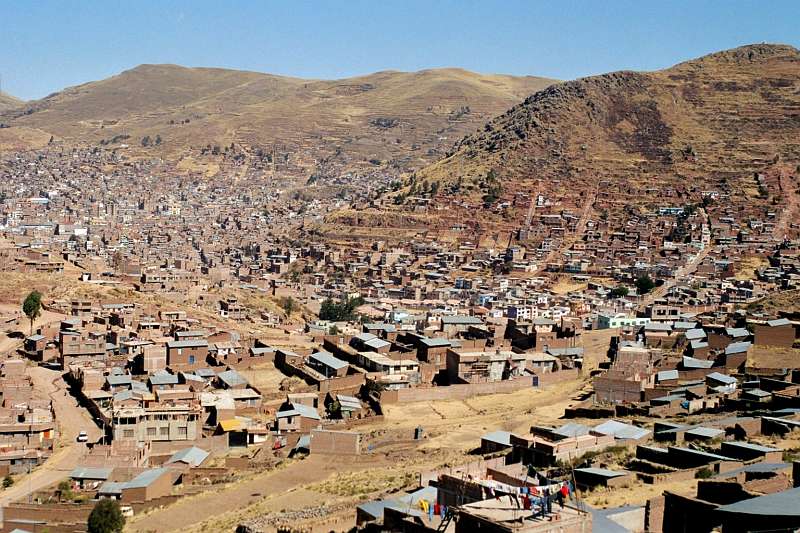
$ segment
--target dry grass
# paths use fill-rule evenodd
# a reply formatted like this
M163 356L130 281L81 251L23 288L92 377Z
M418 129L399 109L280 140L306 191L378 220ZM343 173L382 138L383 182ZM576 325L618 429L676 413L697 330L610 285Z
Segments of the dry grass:
M64 90L45 101L30 103L36 111L5 122L43 129L67 140L98 142L123 133L131 136L127 152L135 155L154 154L180 159L186 155L186 148L210 145L228 146L233 142L243 146L289 147L296 162L311 164L322 153L329 155L341 147L353 162L365 163L372 158L384 161L403 157L426 161L436 158L427 149L448 145L554 80L540 78L477 74L457 69L438 69L413 73L382 72L356 78L326 81L297 79L252 72L202 68L185 68L173 65L144 65L107 79ZM185 161L185 169L213 173L214 159ZM146 135L165 139L161 146L142 149L139 141ZM468 106L471 112L453 118L463 106ZM387 119L388 126L375 125L374 119ZM420 147L412 151L412 143Z
M800 350L789 348L759 345L753 345L748 353L747 366L757 368L800 368Z
M769 265L768 260L762 256L750 256L742 258L738 266L734 278L741 281L751 280L755 278L755 271Z

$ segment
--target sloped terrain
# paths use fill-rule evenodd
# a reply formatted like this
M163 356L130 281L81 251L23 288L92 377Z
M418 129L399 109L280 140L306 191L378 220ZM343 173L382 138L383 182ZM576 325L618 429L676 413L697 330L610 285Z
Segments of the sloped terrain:
M22 105L23 103L22 101L4 92L0 92L0 112L11 109L16 108Z
M421 172L419 178L448 182L494 169L504 186L511 190L531 190L535 181L590 186L609 179L624 187L627 181L655 179L664 187L684 183L686 178L711 182L724 179L748 181L753 176L747 171L761 169L766 160L796 161L800 155L800 53L790 46L754 45L717 53L661 71L649 73L618 72L555 85L535 94L487 124L481 132L461 139L452 154Z
M800 159L800 52L787 45L753 45L713 54L657 72L617 72L553 85L533 95L485 124L479 131L460 140L446 157L412 175L403 188L389 196L376 211L387 221L403 219L394 215L425 205L433 228L449 228L456 224L468 224L476 231L490 227L502 233L523 226L531 197L540 194L557 208L569 210L584 220L594 216L612 220L622 212L667 205L700 204L706 192L726 200L708 209L710 214L721 215L723 211L739 217L752 208L796 202L794 175ZM376 217L367 209L355 217L348 211L333 214L327 222L339 228ZM789 219L778 221L779 230L788 227Z
M315 161L338 157L344 165L395 160L412 165L434 160L453 142L531 93L553 82L543 78L482 75L456 69L429 70L411 73L381 72L361 77L330 81L308 80L222 69L188 68L171 65L143 65L113 77L67 89L0 116L8 124L40 129L68 141L95 143L111 147L124 143L138 148L145 137L159 142L148 145L146 152L176 158L201 147L236 145L262 148L295 160Z

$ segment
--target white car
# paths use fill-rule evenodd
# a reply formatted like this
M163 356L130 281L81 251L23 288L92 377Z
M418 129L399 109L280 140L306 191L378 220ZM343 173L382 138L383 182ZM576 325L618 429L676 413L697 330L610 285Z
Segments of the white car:
M129 518L134 516L134 512L133 508L129 505L124 505L119 508L123 517Z
M89 438L87 433L85 430L81 430L83 431L80 431L77 437L77 442L88 442Z

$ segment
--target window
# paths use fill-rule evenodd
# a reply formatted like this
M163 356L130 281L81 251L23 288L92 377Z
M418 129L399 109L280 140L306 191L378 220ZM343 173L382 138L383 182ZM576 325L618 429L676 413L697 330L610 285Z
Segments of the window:
M187 431L188 428L186 427L178 427L177 430L178 437L187 437L188 432Z
M160 435L163 436L168 436L169 434L169 427L161 427L160 430Z
M134 430L132 429L127 429L123 430L123 437L126 438L133 438L134 436Z
M148 427L147 430L147 436L150 437L155 437L156 435L156 428L154 427Z
M190 364L194 364L195 362L195 357L194 355L190 355L188 358L188 363Z

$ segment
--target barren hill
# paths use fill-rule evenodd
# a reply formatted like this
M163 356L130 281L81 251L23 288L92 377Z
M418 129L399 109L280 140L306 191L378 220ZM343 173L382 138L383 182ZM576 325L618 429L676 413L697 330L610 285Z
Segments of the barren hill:
M0 92L0 112L21 106L23 103L22 101L4 92Z
M291 156L317 160L335 155L353 162L397 159L431 161L456 140L531 93L554 82L543 78L483 75L456 69L443 69L414 72L381 72L361 77L329 81L298 79L251 72L206 68L188 68L172 65L143 65L110 78L73 87L28 104L17 113L6 113L2 118L13 126L25 126L42 130L62 139L114 145L122 140L137 147L145 136L163 141L149 151L169 155L185 154L187 148L231 144L272 148Z
M384 208L408 211L409 204L419 206L419 191L427 192L436 183L435 194L427 193L430 209L442 209L443 227L454 221L474 219L474 210L489 200L480 222L494 221L509 230L523 223L530 197L537 193L565 208L597 215L613 215L616 209L698 202L704 189L730 199L724 208L785 202L789 192L788 181L800 160L800 52L788 45L752 45L713 54L657 72L617 72L554 85L534 94L456 144L450 155L418 172L413 182L393 198L402 206ZM330 220L346 224L354 222L351 213L340 214ZM756 173L764 173L766 181L758 186ZM511 204L511 209L497 209L504 200ZM360 218L369 219L367 211Z
M614 173L669 172L727 172L732 169L751 166L753 160L778 156L797 158L800 144L800 52L787 45L754 45L717 53L653 73L619 72L554 85L535 94L487 124L482 131L460 140L453 154L424 171L421 175L446 179L483 168L496 167L508 181L521 177L545 179L555 177L592 181L612 177Z

